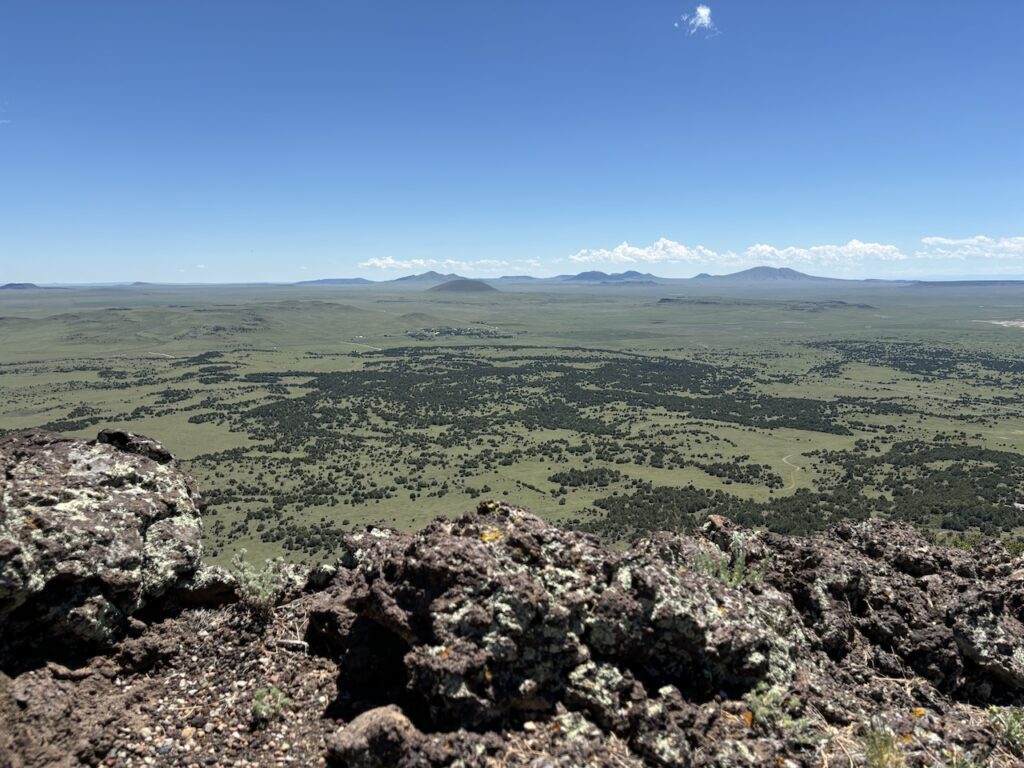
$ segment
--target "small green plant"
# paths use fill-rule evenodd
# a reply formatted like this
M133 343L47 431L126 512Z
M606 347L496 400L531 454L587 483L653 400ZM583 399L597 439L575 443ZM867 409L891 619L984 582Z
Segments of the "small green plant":
M1016 755L1024 757L1024 709L1016 707L993 707L988 708L989 720L999 736Z
M803 710L803 704L797 696L787 696L784 689L761 683L747 697L749 709L743 718L750 728L763 732L776 732L794 743L809 745L817 745L828 737L812 724L808 719L799 716Z
M787 706L787 701L782 690L777 687L770 687L761 683L749 696L748 701L750 711L751 727L757 726L770 728L782 725L791 718Z
M282 574L283 560L279 558L266 561L262 569L245 560L246 550L241 548L232 560L232 571L237 580L237 590L241 603L257 621L264 623L269 620L282 590Z
M866 764L871 768L904 768L906 764L904 752L895 732L882 722L873 720L866 728L863 735L863 746L865 754Z
M751 568L747 562L747 551L745 538L740 535L735 535L730 546L730 555L727 557L717 552L710 552L704 548L699 549L694 558L693 567L696 572L717 578L727 586L733 588L746 584L754 584L759 583L764 579L765 568L764 564L757 568Z
M282 718L285 711L291 704L291 700L275 685L268 688L260 689L255 692L251 709L252 723L254 727L261 728L273 721Z

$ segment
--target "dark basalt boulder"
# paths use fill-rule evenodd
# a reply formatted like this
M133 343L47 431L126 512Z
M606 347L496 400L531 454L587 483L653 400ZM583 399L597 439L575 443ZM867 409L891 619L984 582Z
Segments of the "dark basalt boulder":
M347 537L347 567L315 601L308 620L311 645L338 658L340 672L337 711L351 717L387 704L397 704L420 730L432 732L462 728L481 732L551 716L567 704L645 750L665 749L679 757L689 749L682 737L667 747L662 731L673 725L649 713L665 709L659 701L675 699L684 708L720 695L741 696L759 686L789 685L799 656L807 652L799 620L782 593L764 587L758 596L725 586L719 579L649 555L643 548L621 552L608 549L590 535L558 529L519 508L492 503L459 520L438 520L414 536L379 528Z
M519 508L491 501L464 518L436 521L415 535L378 528L347 536L336 576L310 603L308 639L313 649L338 661L338 695L328 713L353 721L328 741L329 763L361 766L366 744L387 745L389 765L445 765L434 751L460 733L464 755L484 749L494 735L521 733L560 756L547 731L534 723L574 723L588 750L624 744L630 757L645 765L764 765L799 754L810 759L822 731L863 726L881 710L904 712L911 732L930 711L1020 703L1024 693L1022 623L1024 570L997 544L974 554L935 546L909 526L878 520L842 524L818 537L796 538L740 529L724 518L711 517L696 536L657 534L624 550L609 549L590 536L553 527ZM989 735L959 721L959 713L928 725L954 739L984 744Z
M994 542L975 552L937 547L911 526L878 519L840 524L818 536L804 538L738 531L721 518L706 523L703 533L727 552L736 537L743 537L750 567L764 567L766 582L790 597L812 646L840 665L851 659L866 659L875 670L895 676L915 673L942 692L964 700L984 701L1018 697L1024 692L1024 563Z
M129 617L191 576L200 565L202 500L193 481L178 468L167 451L158 442L122 431L104 431L97 441L85 442L38 429L0 438L0 664L7 665L15 648L26 645L33 653L51 647L65 654L101 646L123 634Z

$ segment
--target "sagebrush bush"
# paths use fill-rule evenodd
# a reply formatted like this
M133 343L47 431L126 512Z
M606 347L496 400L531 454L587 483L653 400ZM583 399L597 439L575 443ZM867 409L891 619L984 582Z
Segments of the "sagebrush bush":
M256 620L263 622L268 621L282 591L282 576L283 560L279 558L265 561L264 566L260 568L245 560L246 550L241 548L232 560L232 571L237 581L237 591L241 603Z
M897 736L893 730L880 721L873 720L865 729L862 738L866 764L871 768L905 768L906 764L905 755Z
M1024 709L1017 707L990 707L989 712L989 719L997 733L1007 745L1016 755L1024 757Z
M729 587L733 588L750 583L760 583L764 577L765 567L752 568L748 565L746 543L742 536L738 535L733 538L730 548L730 556L725 556L716 550L712 552L702 549L697 552L694 558L693 567L696 572L717 578Z

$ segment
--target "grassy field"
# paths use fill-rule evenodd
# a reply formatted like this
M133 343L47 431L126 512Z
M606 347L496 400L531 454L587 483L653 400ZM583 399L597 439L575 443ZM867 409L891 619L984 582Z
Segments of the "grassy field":
M1017 534L1024 486L1009 458L1024 453L1024 329L991 323L1024 318L1024 288L1017 286L868 286L833 284L758 288L642 286L520 289L484 294L315 286L120 287L0 292L0 431L42 426L87 438L106 426L124 427L159 439L184 461L211 501L206 527L210 559L223 563L240 546L257 558L279 554L305 562L327 558L341 531L373 522L414 529L436 516L462 513L480 496L507 497L551 518L620 539L651 528L691 525L706 511L722 510L781 529L814 527L849 510L906 517L911 506L884 504L917 493L923 526ZM958 499L960 475L995 467L1005 475L999 487L951 508L929 501L936 494ZM699 510L681 522L672 510L692 501ZM895 445L901 461L885 460Z

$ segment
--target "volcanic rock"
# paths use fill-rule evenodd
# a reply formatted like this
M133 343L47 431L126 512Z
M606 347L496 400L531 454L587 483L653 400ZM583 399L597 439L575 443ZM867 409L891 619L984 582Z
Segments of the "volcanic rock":
M450 766L756 766L897 765L911 767L966 765L1019 766L1024 755L1024 562L993 541L970 552L939 547L909 526L884 520L845 522L815 537L787 537L745 529L714 515L694 535L657 534L626 548L609 547L590 535L558 528L517 507L491 501L456 519L438 519L414 535L375 526L343 537L336 561L312 569L278 568L278 599L258 620L246 602L245 573L199 566L199 493L160 444L115 431L90 444L34 430L0 439L0 670L0 765L316 765L415 768ZM61 644L82 652L57 664Z
M20 645L31 645L36 651L47 645L69 652L110 642L124 632L128 617L190 576L199 567L201 530L199 512L203 503L193 481L176 466L169 454L158 442L127 433L105 431L97 441L87 443L39 429L0 438L0 657L12 658L11 652Z

